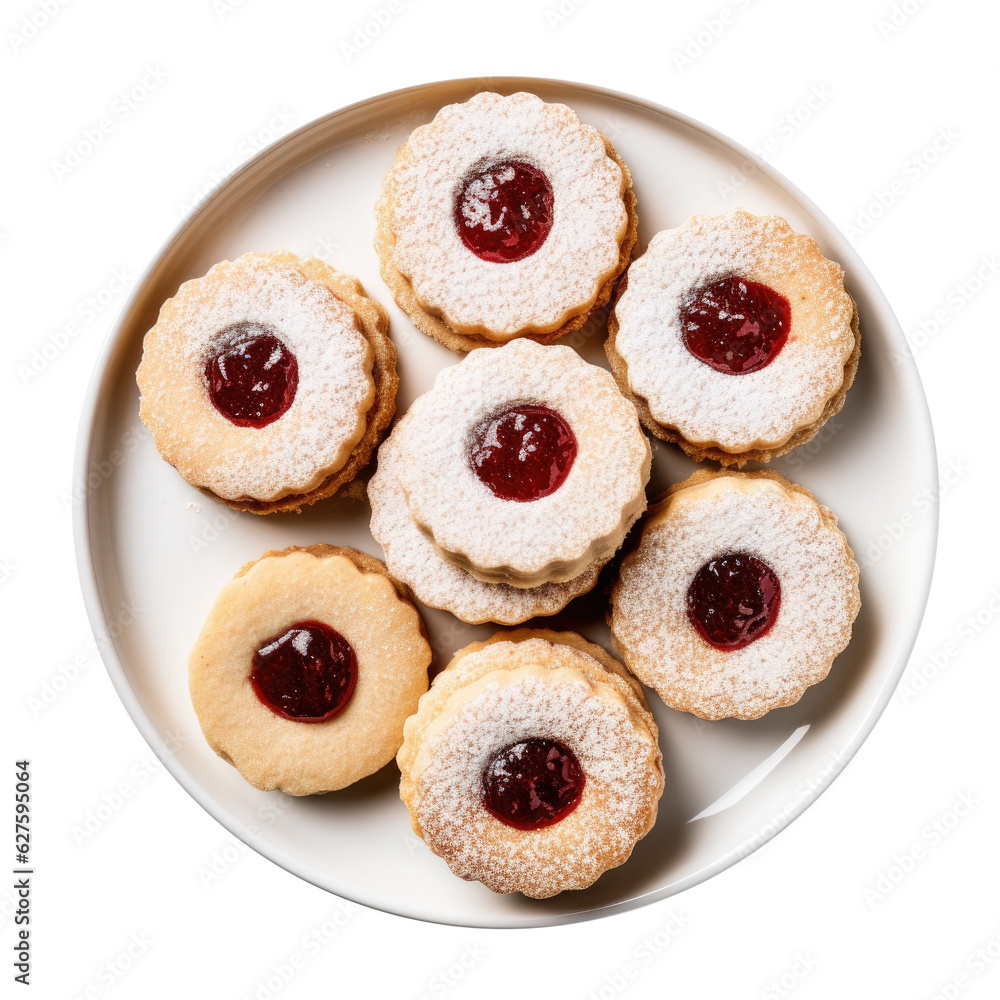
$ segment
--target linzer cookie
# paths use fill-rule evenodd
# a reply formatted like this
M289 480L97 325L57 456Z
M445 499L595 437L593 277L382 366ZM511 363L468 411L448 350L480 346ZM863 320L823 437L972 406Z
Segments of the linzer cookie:
M650 471L650 450L633 406L619 393L609 372L584 362L572 349L518 340L492 351L478 351L439 373L433 388L415 401L393 434L398 455L396 475L411 518L443 557L481 581L525 588L568 583L609 560L646 506L645 487ZM377 512L373 529L381 537Z
M417 128L399 150L385 178L376 210L376 247L382 276L400 306L419 329L455 351L495 345L523 335L548 342L581 327L593 311L608 303L614 282L628 264L637 229L630 173L607 139L564 105L546 103L534 95L481 92L466 102L443 107L429 124Z
M664 781L657 729L639 684L608 653L574 633L519 629L463 648L437 678L404 728L404 741L397 758L401 773L400 795L409 810L414 831L462 878L479 881L497 893L519 892L538 899L591 885L602 873L627 861L635 845L653 826Z
M185 480L233 508L260 514L297 509L329 496L354 479L370 459L394 414L397 383L395 348L389 338L386 312L365 294L359 282L314 258L303 260L288 252L252 253L213 266L204 277L189 280L162 306L157 322L146 335L137 380L141 392L140 416L151 432L161 456L176 467Z
M385 571L384 563L353 549L320 545L269 552L243 567L220 591L189 657L189 689L198 720L209 746L255 787L302 795L338 790L376 771L391 760L402 744L404 720L416 710L419 696L427 690L431 654L420 615Z
M700 471L669 490L663 501L651 507L637 548L622 561L619 577L612 591L609 618L614 645L631 671L670 706L709 719L727 718L756 719L776 708L796 703L808 687L826 678L836 657L847 647L860 606L859 569L835 516L806 490L771 472L734 473Z
M401 428L408 419L405 415L379 448L377 471L368 483L367 494L372 507L371 532L384 551L386 562L393 577L405 583L423 604L449 611L463 621L474 624L492 622L504 625L520 624L533 617L554 615L575 597L591 590L597 582L600 566L593 563L577 577L563 583L547 583L531 588L516 587L506 583L482 581L444 556L411 517L399 479L401 456L398 443Z
M784 219L735 210L719 216L693 216L680 227L656 233L644 254L630 266L611 315L606 352L621 390L634 401L647 428L662 439L677 443L694 460L712 459L740 467L750 460L766 462L811 439L828 419L840 411L855 374L860 354L860 336L856 306L844 288L842 267L824 257L814 239L794 232Z

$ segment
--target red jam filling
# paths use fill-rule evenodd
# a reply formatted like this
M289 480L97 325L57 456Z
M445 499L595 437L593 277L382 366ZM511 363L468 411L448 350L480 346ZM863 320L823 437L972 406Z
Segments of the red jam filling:
M564 745L549 739L536 738L513 744L495 755L485 769L482 780L483 803L489 813L508 825L523 830L534 830L555 824L571 813L581 800L585 777L576 756Z
M454 217L461 238L466 247L483 260L500 263L521 260L536 252L547 238L553 222L553 192L545 173L525 161L505 160L474 171L467 176L455 203Z
M729 276L716 281L697 290L683 308L680 317L685 345L691 354L717 371L734 375L746 374L764 368L774 360L786 342L790 326L790 304L784 296L765 285L735 276Z
M745 553L730 552L712 559L699 569L688 588L687 609L689 620L704 640L717 649L728 651L741 649L768 632L777 618L781 601L781 590L778 577L767 564Z
M206 361L204 374L210 398L215 408L236 426L261 428L282 416L294 401L298 380L298 365L294 354L265 326L257 323L245 322L232 325L219 333L220 349Z
M352 696L358 676L357 658L351 645L340 633L324 623L312 619L298 622L260 647L255 654L249 680L259 700L275 714L294 721L316 723L328 721L344 709Z
M500 499L527 502L549 495L560 487L569 473L577 453L577 441L570 426L558 412L543 406L523 404L513 407L482 422L473 433L469 456L473 470L482 482Z

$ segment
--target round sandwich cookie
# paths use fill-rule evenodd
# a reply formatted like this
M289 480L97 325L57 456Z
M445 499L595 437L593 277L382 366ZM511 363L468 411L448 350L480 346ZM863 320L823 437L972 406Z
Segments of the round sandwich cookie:
M842 407L860 358L860 332L856 305L844 288L842 267L824 257L814 239L795 232L778 216L755 216L739 209L717 216L695 215L681 226L657 233L623 279L611 314L606 352L620 388L636 405L645 426L658 437L678 444L691 458L741 467L749 460L766 462L811 439Z
M636 237L636 213L630 173L608 140L565 105L547 103L529 92L506 96L482 91L467 101L442 108L429 123L414 130L399 150L384 180L376 211L375 247L381 262L381 274L399 304L419 330L457 351L500 344L520 336L548 342L580 328L594 312L609 302L615 280L627 266Z
M672 707L711 720L725 718L756 719L775 709L796 703L808 687L822 681L851 639L852 625L860 609L859 568L835 516L807 491L772 472L699 472L668 490L665 499L651 507L636 548L623 559L612 593L608 618L615 647L630 670Z
M289 252L251 253L214 265L205 276L186 281L161 308L157 322L145 336L137 380L141 392L140 415L161 454L191 484L233 508L259 514L296 510L333 494L352 481L368 463L394 415L397 385L396 358L384 309L366 295L359 282L314 258L301 260Z
M611 655L575 633L525 629L496 635L460 650L422 698L417 713L406 722L404 741L397 758L402 776L400 794L409 811L414 832L462 878L480 881L496 893L519 892L537 899L592 885L604 872L627 861L635 845L653 826L665 781L657 729L640 686Z
M477 351L437 375L433 388L413 402L397 429L399 454L398 478L411 517L444 557L482 581L532 589L547 583L565 583L608 561L646 506L645 488L650 472L651 452L633 405L621 395L608 371L588 363L567 346L542 346L522 338L492 351Z

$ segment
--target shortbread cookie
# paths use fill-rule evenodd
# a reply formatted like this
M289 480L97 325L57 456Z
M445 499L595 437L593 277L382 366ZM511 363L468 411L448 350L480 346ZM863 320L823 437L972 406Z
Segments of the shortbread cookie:
M609 301L614 282L628 264L636 236L635 202L630 173L607 139L563 104L547 104L535 95L481 92L466 102L443 107L429 124L417 128L403 144L385 178L376 210L375 248L381 260L381 275L401 307L420 330L455 351L495 345L523 335L548 342L581 327L590 315Z
M420 615L378 560L352 549L317 545L266 552L263 557L247 564L220 591L189 657L189 687L194 708L207 742L218 755L235 766L249 783L264 790L276 788L294 796L338 790L376 771L390 761L401 745L404 720L416 710L419 696L427 690L431 652Z
M419 711L406 722L404 741L397 758L401 773L400 795L409 810L413 829L461 878L480 881L495 892L518 892L541 899L565 890L586 888L608 869L622 864L654 823L664 779L657 729L640 686L612 657L577 634L525 629L498 635L460 650L420 701Z
M860 358L860 333L856 306L843 285L843 268L824 257L814 239L794 232L784 219L736 210L714 217L695 215L678 228L656 233L644 254L630 266L611 314L606 352L620 388L636 405L647 428L662 439L677 443L694 460L712 459L741 468L748 460L766 462L811 439L828 419L841 410Z
M727 473L702 471L670 489L663 501L651 507L637 548L622 561L619 578L612 590L609 618L614 645L631 671L672 707L709 719L757 719L773 709L796 703L807 688L826 678L836 656L847 647L860 606L859 569L835 516L803 488L772 472Z
M287 252L251 253L214 265L204 277L189 280L162 306L157 322L146 335L137 380L141 392L140 417L151 431L160 454L192 485L233 508L260 514L300 509L350 484L369 461L394 414L397 384L396 351L388 335L388 316L353 277L337 272L316 258L302 260Z
M513 587L509 584L484 582L443 556L412 519L399 480L401 456L398 445L400 429L410 417L408 413L399 420L389 437L380 446L376 471L369 482L367 491L372 510L371 533L383 550L390 573L409 587L420 601L429 606L447 610L463 621L474 624L493 622L503 625L519 624L533 617L552 615L563 609L570 600L591 590L598 580L600 566L594 563L579 576L564 583L548 583L532 588Z
M482 581L529 587L569 581L612 556L646 505L644 489L650 475L650 450L633 405L620 394L609 372L587 363L569 347L542 346L522 338L491 351L478 351L439 373L432 389L414 401L399 432L399 478L412 518L446 557Z

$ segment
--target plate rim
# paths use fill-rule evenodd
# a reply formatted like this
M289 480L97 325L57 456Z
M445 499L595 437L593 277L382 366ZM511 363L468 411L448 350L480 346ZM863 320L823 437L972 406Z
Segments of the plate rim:
M132 723L171 776L206 813L249 848L295 876L334 896L398 917L447 926L494 929L558 926L611 916L675 896L721 873L755 852L802 815L846 769L887 708L912 655L925 614L936 562L940 514L939 498L931 506L932 516L920 531L926 536L921 599L914 603L894 665L861 723L837 757L840 766L830 780L819 784L796 802L785 823L755 837L751 848L738 845L714 861L666 887L593 908L564 913L518 914L512 922L497 922L496 918L457 922L440 917L394 909L356 893L335 892L284 851L271 844L254 843L241 831L243 825L218 798L203 793L199 783L173 754L135 694L114 645L104 638L107 627L94 555L92 492L88 489L73 511L74 550L84 606L104 667ZM476 76L425 81L395 90L375 93L312 119L255 154L207 194L179 221L137 280L129 296L115 315L96 357L84 397L74 451L72 483L86 482L101 411L102 390L117 352L124 348L121 328L155 272L186 229L265 161L309 132L381 100L397 99L439 88L491 87L506 93L559 87L630 105L692 129L736 153L792 197L836 234L838 262L850 261L853 281L863 287L882 324L894 337L900 350L895 376L909 375L919 399L928 482L937 482L939 468L933 424L923 383L902 329L883 290L844 233L800 188L752 151L710 125L657 102L606 87L564 79L526 76Z

